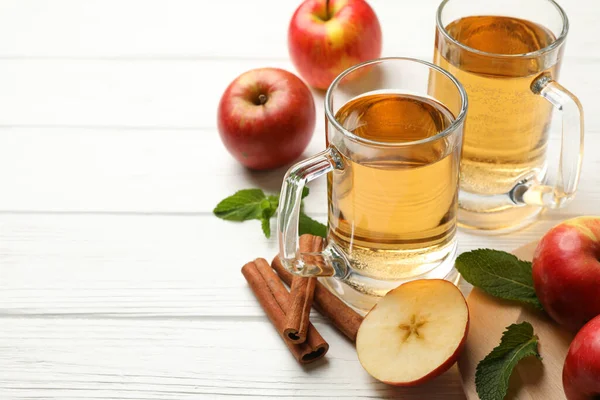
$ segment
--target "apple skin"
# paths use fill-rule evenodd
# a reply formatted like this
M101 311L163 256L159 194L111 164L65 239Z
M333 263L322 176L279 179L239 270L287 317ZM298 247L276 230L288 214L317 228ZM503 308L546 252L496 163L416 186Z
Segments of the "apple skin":
M329 0L329 13L327 9L326 0L305 0L296 10L290 22L288 33L288 46L291 59L300 75L312 86L319 89L326 89L339 74L348 68L361 62L381 57L382 41L382 34L380 25L376 15L370 6L363 0Z
M306 84L293 74L285 70L274 68L262 68L248 71L236 78L226 89L220 100L217 114L218 130L225 147L241 164L251 169L264 170L277 168L296 160L304 151L312 138L316 120L313 96Z
M568 400L595 400L600 399L600 316L597 316L585 325L577 334L571 344L566 358L563 370L563 387Z
M533 279L536 294L546 311L555 321L571 330L576 331L591 319L600 314L600 217L588 217L575 218L561 223L546 233L539 243L534 254L533 263Z

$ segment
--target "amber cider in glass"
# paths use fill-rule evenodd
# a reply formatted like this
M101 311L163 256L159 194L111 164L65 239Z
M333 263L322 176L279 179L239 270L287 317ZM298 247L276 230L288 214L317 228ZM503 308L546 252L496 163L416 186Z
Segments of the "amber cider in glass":
M489 195L507 193L521 178L534 176L540 179L545 172L545 158L552 105L542 97L533 93L530 87L536 76L543 74L556 77L558 63L544 70L543 54L519 57L545 48L556 40L555 36L545 27L527 20L502 16L470 16L453 21L445 27L450 36L462 45L476 51L471 51L453 43L438 30L434 58L434 63L450 72L462 83L469 97L469 108L465 128L461 166L461 189L474 194ZM440 88L434 91L436 96L444 96Z
M429 140L450 126L455 118L447 108L432 98L394 92L376 92L362 95L349 101L337 111L335 118L346 129L358 137L380 143L394 143L401 147L389 152L389 158L379 152L377 158L368 153L348 155L348 149L339 149L345 169L328 174L328 182L330 239L347 255L355 270L368 277L384 280L398 280L411 278L435 268L449 253L455 244L454 237L456 219L460 146L452 145L445 139ZM406 146L406 151L401 151L403 143L418 143L421 140L423 144Z

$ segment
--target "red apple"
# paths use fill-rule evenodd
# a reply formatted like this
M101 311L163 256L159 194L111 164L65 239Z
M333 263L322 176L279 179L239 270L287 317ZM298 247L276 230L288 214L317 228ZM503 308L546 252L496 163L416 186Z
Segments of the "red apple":
M367 372L376 379L388 384L399 386L414 386L425 382L443 373L455 363L466 341L469 323L469 313L465 299L458 288L448 281L423 279L408 282L389 292L374 306L364 319L357 334L356 347L360 362Z
M546 233L538 245L533 258L533 275L534 285L537 296L547 312L556 322L574 331L578 329L600 313L600 217L579 217L561 223Z
M272 68L262 68L248 71L236 78L227 88L221 98L218 109L218 129L222 140L226 148L240 163L249 168L259 170L276 168L292 162L300 156L310 142L315 126L315 104L311 93L307 86L295 75L282 69Z
M380 57L382 44L382 35L380 25L376 15L370 6L363 0L305 0L295 12L290 23L288 33L288 45L291 58L300 75L313 87L325 90L337 75L355 64Z
M565 362L563 370L563 387L568 400L596 400L600 399L600 316L597 316L589 322L578 332L570 346Z

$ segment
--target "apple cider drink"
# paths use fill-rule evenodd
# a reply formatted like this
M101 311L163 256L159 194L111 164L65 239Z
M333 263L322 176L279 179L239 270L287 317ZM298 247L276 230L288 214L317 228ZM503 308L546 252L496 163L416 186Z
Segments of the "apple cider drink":
M279 202L278 225L281 262L290 272L304 276L322 276L321 282L330 290L357 309L366 311L372 308L379 298L402 283L418 279L446 279L455 283L457 276L454 266L456 251L456 223L460 152L468 102L464 89L452 75L430 63L408 58L388 58L365 62L350 68L334 80L325 97L326 135L327 149L293 166L286 174ZM328 180L328 222L327 245L320 253L301 251L297 245L302 206L302 191L306 182L326 176ZM434 93L433 88L444 88L441 96Z
M444 140L440 140L416 147L400 154L395 152L387 157L371 157L368 152L347 157L341 152L346 168L328 175L329 219L330 237L347 255L355 268L364 275L383 280L409 278L426 272L447 253L455 231L455 217L457 210L457 183L460 149ZM446 107L434 99L409 94L387 93L367 93L349 101L337 111L336 118L344 128L362 138L389 143L415 142L432 137L448 128L455 118Z

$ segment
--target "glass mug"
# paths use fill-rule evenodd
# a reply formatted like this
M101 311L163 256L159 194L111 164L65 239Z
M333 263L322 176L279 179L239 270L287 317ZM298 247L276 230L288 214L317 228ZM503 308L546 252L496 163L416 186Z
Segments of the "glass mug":
M331 290L358 310L369 310L383 294L406 281L422 278L457 278L454 268L459 165L464 122L467 109L467 96L460 83L449 73L431 63L405 58L385 58L366 62L348 69L334 80L328 90L325 99L327 150L293 166L286 174L281 191L278 224L280 257L284 266L297 275L327 277L321 280ZM306 183L327 174L328 181L328 230L327 245L322 253L299 253L298 228L302 190ZM432 94L432 87L444 89L439 97Z
M543 208L559 208L567 204L574 196L578 185L583 153L583 109L577 98L557 82L568 26L567 17L561 7L552 0L483 0L476 2L469 0L444 0L438 8L434 63L454 75L464 86L470 101L469 114L467 118L462 156L458 222L462 226L492 233L502 233L518 229L532 222ZM557 176L551 179L547 174L546 154L553 109L562 113L562 144ZM434 89L434 95L443 95L444 87Z

